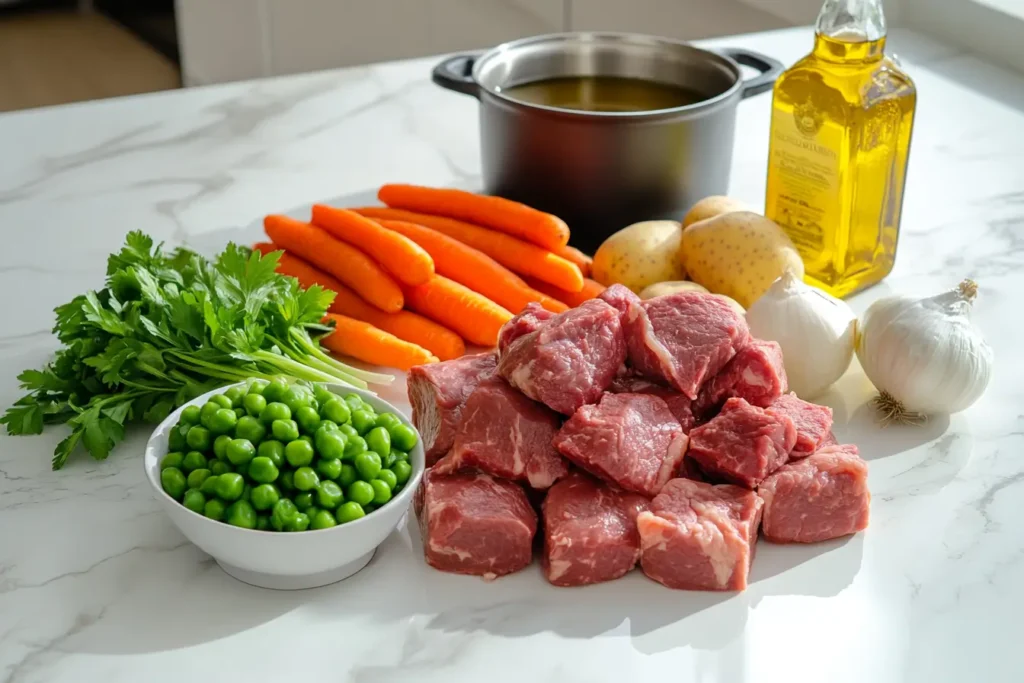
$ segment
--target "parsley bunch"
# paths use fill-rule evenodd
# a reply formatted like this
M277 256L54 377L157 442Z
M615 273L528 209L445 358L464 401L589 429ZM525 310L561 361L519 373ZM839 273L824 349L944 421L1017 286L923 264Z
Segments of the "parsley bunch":
M126 424L139 421L157 423L178 406L214 388L251 377L270 378L279 374L312 381L340 382L365 389L367 382L387 383L391 376L367 372L334 360L323 351L317 340L333 329L321 322L335 294L318 286L302 289L295 279L275 273L280 253L264 256L232 243L212 262L189 250L178 249L166 255L145 233L130 232L121 251L108 257L106 288L81 295L56 309L57 321L53 331L63 346L45 369L24 371L18 378L26 394L0 418L10 434L39 434L45 424L68 423L73 432L57 446L51 463L58 470L80 443L95 459L104 459L124 437Z

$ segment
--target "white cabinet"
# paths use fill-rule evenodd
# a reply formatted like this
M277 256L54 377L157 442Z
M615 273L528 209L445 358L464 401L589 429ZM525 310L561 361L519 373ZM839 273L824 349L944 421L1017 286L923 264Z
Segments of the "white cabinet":
M573 30L590 30L623 31L653 34L683 40L687 40L760 31L788 27L790 23L757 6L766 4L765 0L699 0L571 0L571 21Z

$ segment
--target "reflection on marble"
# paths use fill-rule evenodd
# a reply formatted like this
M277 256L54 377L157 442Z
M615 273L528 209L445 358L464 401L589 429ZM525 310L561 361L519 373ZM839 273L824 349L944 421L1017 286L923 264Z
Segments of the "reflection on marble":
M153 501L140 464L145 433L134 433L106 463L76 456L60 474L47 469L60 429L30 440L0 436L0 681L6 683L225 680L289 680L296 675L338 681L623 681L646 680L834 682L895 681L1015 681L1024 679L1024 664L1016 655L1024 576L1024 363L1015 349L1022 330L1016 297L1024 286L1024 79L918 36L898 33L890 40L918 84L921 97L911 160L899 261L888 281L851 301L858 312L888 290L930 293L971 275L982 285L975 318L995 347L998 371L988 394L970 411L920 427L880 429L864 406L872 390L855 366L829 394L840 438L859 443L870 463L873 525L859 537L805 548L760 544L750 589L740 595L670 592L635 573L617 582L579 590L553 589L535 567L493 583L437 573L424 565L414 524L391 536L366 570L343 583L290 594L259 590L232 580L178 534ZM261 216L341 195L364 202L386 180L473 186L479 170L475 102L429 85L431 59L0 115L0 221L6 238L0 257L0 404L17 397L16 372L45 362L53 348L51 308L101 282L105 259L131 228L212 252L227 239L253 239ZM763 195L769 101L761 96L740 105L731 193L758 206ZM718 40L793 61L811 45L806 29ZM385 397L401 399L400 385Z

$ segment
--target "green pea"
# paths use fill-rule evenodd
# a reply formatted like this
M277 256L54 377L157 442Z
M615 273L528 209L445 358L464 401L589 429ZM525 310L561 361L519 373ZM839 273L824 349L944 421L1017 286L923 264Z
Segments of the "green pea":
M187 488L187 483L186 478L182 471L175 467L169 467L161 471L161 483L164 490L168 495L177 500L181 500L182 497Z
M184 458L184 454L179 451L167 453L160 463L161 470L170 467L176 467L180 469L183 465Z
M382 427L374 427L366 434L365 438L368 449L376 453L382 458L390 453L391 447L390 436L386 428Z
M198 468L193 470L188 474L187 479L188 486L191 488L199 489L207 478L212 474L211 470L204 468Z
M279 470L270 459L264 456L259 456L254 458L249 465L248 477L254 481L263 484L268 484L276 481L280 473Z
M203 513L207 518L213 519L219 521L223 520L225 512L227 507L224 502L216 498L213 498L206 501Z
M211 476L207 477L202 483L199 490L206 496L216 496L218 488L219 475L215 474L211 474Z
M365 516L365 512L360 504L353 501L348 501L340 506L336 512L337 523L342 524L350 522Z
M245 483L245 484L241 495L238 500L251 501L251 497L252 487L249 483Z
M286 524L290 522L299 512L294 503L289 498L280 498L273 506L270 519L271 525L274 529L280 531L284 530Z
M212 419L214 414L223 407L218 403L211 400L204 404L201 409L200 418L200 424L205 427L210 428Z
M418 444L418 438L416 432L412 428L405 424L401 424L390 430L392 443L397 449L407 452L413 449Z
M409 458L408 453L403 451L399 450L393 448L391 454L395 456L395 462L404 461L408 462Z
M311 506L302 511L311 521L317 513L321 511L321 509L315 505L311 505Z
M313 390L314 396L321 408L329 401L339 397L328 388L321 384L313 384Z
M375 420L375 426L379 427L383 427L387 429L402 423L398 417L392 413L380 413Z
M267 405L266 399L260 394L248 393L243 400L243 405L248 415L258 418Z
M367 481L355 481L349 486L345 492L345 498L350 501L354 501L360 505L366 505L372 502L375 494L372 486Z
M270 516L266 514L258 514L256 522L256 530L261 531L266 531L271 528L270 521Z
M343 456L343 460L352 461L361 454L367 452L368 448L365 440L360 436L356 436L348 439Z
M321 413L324 418L332 421L340 425L348 423L352 412L349 406L344 400L337 398L331 398L321 406Z
M336 458L332 459L328 459L320 458L316 464L316 470L321 479L335 480L340 476L342 469L342 464L341 460Z
M212 475L218 475L232 471L230 464L225 461L215 460L209 465Z
M362 507L367 515L371 513L378 508L377 507L377 506L373 504L369 504Z
M394 452L390 452L382 457L382 469L390 469L394 464L397 460L396 456Z
M331 431L337 431L339 427L336 423L330 420L325 419L321 418L317 430L317 434L320 430Z
M276 420L287 420L292 417L292 413L289 407L283 403L278 402L268 403L259 416L260 420L266 424L270 424Z
M370 481L376 478L381 470L381 458L376 452L368 451L357 455L353 463L361 478L365 481Z
M232 403L230 398L223 394L217 394L211 397L207 400L217 404L223 408L233 408Z
M186 436L187 430L183 433L182 428L176 424L170 431L168 435L168 447L171 452L179 452L185 450L187 446Z
M344 500L342 489L333 481L328 480L326 481L321 481L316 490L316 499L320 506L325 508L334 509L338 507Z
M199 424L201 409L198 405L190 405L183 408L180 418L180 424L194 425Z
M346 462L342 464L340 474L336 479L338 483L342 488L346 488L358 479L358 473L354 466Z
M409 479L412 473L412 466L406 461L400 461L395 463L392 469L396 478L397 484L400 486L405 484Z
M313 505L315 496L313 491L306 491L298 494L293 499L298 510L305 511Z
M238 407L233 409L233 411L236 416L236 421L248 415L243 407Z
M379 506L389 502L392 496L391 489L387 483L379 479L375 479L370 482L374 492L373 504Z
M304 531L308 529L310 522L309 517L304 513L300 512L286 525L285 530L288 531Z
M266 428L258 418L247 415L239 418L235 430L235 434L236 438L246 439L255 444L261 443L266 434Z
M336 526L337 523L333 514L326 510L319 510L315 515L311 517L310 528L316 530L330 528Z
M307 388L297 384L291 386L280 400L290 408L293 414L297 413L298 409L302 407L309 406L314 397L313 392Z
M277 488L272 484L268 483L264 483L252 489L250 496L250 501L255 509L260 510L268 510L272 508L280 498L280 494Z
M245 486L244 477L236 472L222 474L218 477L217 488L217 493L218 497L226 501L233 501L239 499L242 495Z
M388 485L389 491L394 491L398 484L396 473L388 469L382 469L377 476L377 480L382 481Z
M186 440L188 447L196 451L205 452L211 448L212 438L209 430L201 426L192 426L187 432Z
M294 412L296 421L303 433L311 435L315 434L320 423L320 417L317 411L309 405L301 406Z
M275 402L280 401L287 391L289 387L287 380L282 377L274 377L264 389L262 394L268 402Z
M226 451L226 446L232 440L232 436L228 434L222 434L217 436L213 444L213 453L218 460L227 460Z
M244 477L248 476L249 462L245 462L240 464L233 466L233 471L236 472Z
M237 417L233 409L227 408L223 408L216 411L210 421L209 428L212 433L219 434L226 434L230 432L234 429L237 422Z
M345 424L339 424L339 431L345 435L349 439L361 436L359 434L352 425L347 423Z
M276 482L281 489L286 492L291 492L295 490L294 481L294 470L284 470L281 474Z
M257 455L261 457L265 457L271 460L275 467L281 469L284 462L284 444L276 440L268 440L260 443L257 449Z
M194 470L208 468L208 461L205 455L201 451L195 450L187 453L184 458L182 468L185 472L190 472Z
M316 447L322 457L329 459L339 459L344 457L347 441L346 437L339 431L329 431L319 430L316 435Z
M248 501L240 500L229 506L226 512L228 524L239 527L249 529L253 529L256 527L257 519L256 511Z
M206 501L205 496L196 488L190 488L185 492L183 500L183 506L199 514L203 514Z
M275 439L287 443L299 438L299 432L298 427L295 421L290 419L278 419L271 422L271 431Z
M352 412L351 419L351 423L356 430L361 435L365 435L368 431L374 427L375 417L372 413L364 409L360 409Z
M315 471L309 467L301 467L295 470L294 479L295 488L301 491L309 491L315 489L319 483L319 478Z
M250 379L247 384L247 395L262 395L265 388L269 385L269 381L261 379Z
M252 442L243 438L235 438L227 445L226 454L229 461L234 465L241 465L250 461L255 457L256 449Z
M241 407L243 404L243 400L247 392L247 387L243 386L236 386L227 390L223 395L230 400L233 408Z
M357 394L353 393L348 393L342 398L353 412L363 408L365 404L361 397Z
M315 453L313 446L303 440L299 439L287 443L285 447L285 458L292 467L298 468L312 464Z

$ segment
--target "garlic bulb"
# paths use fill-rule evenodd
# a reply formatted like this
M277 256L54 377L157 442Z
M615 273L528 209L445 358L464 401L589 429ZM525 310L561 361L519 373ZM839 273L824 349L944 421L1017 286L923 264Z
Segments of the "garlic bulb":
M778 342L782 349L785 368L790 388L802 398L811 399L822 393L844 374L852 360L856 333L856 316L847 304L814 287L807 285L788 269L747 311L746 318L753 337Z
M955 290L919 300L903 296L890 296L874 302L861 319L857 354L865 373L881 394L878 403L891 419L906 420L908 416L958 412L972 405L985 391L992 374L993 351L969 319L972 302L977 295L977 284L965 279Z

